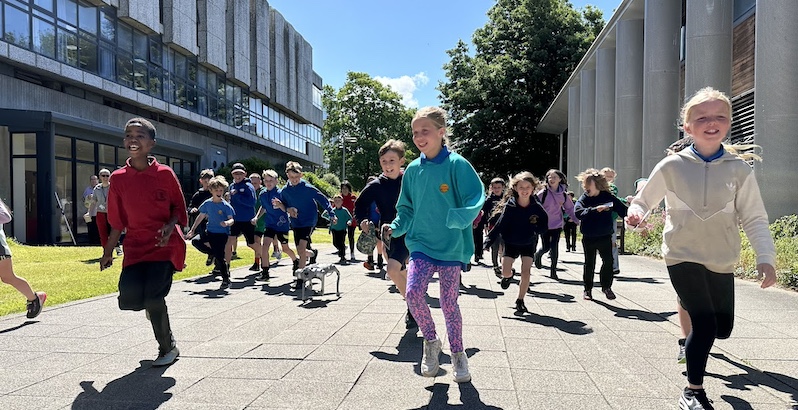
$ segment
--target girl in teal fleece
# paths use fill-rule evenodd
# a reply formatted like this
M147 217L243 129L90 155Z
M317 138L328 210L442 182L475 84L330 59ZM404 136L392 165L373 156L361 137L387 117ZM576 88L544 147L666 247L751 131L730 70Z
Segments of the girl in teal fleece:
M430 279L438 271L440 286L440 299L449 338L454 378L456 382L467 382L471 379L462 340L462 320L458 302L461 269L467 264L474 252L472 225L484 202L484 187L472 165L463 157L450 151L446 145L446 113L436 106L419 109L412 122L413 140L422 155L408 166L404 174L400 195L396 207L398 216L389 224L383 225L383 233L396 237L405 236L405 242L410 254L406 295L407 304L424 337L424 349L420 367L422 375L433 378L438 372L441 346L425 297Z

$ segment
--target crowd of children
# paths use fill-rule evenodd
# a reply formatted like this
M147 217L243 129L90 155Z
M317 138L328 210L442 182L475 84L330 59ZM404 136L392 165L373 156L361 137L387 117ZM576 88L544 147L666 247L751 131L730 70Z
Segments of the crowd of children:
M233 183L207 169L200 173L201 188L192 196L188 209L174 171L148 155L156 143L154 126L142 117L127 121L123 143L130 157L124 167L114 172L100 170L103 180L93 191L104 249L99 268L106 269L113 263L112 253L123 230L127 231L122 272L119 281L119 308L125 310L145 310L160 348L154 366L172 364L180 354L172 334L165 301L175 271L184 269L186 246L180 227L188 227L188 215L193 218L188 236L222 278L221 290L231 286L229 262L240 234L256 254L251 270L260 272L259 280L270 280L269 248L282 249L291 260L293 272L315 262L318 251L310 249L320 207L325 209L340 265L355 261L355 230L374 231L384 245L377 258L387 260L387 273L407 304L406 328L418 328L424 337L420 373L431 378L439 373L442 345L425 298L431 278L437 273L440 287L440 301L451 351L452 374L458 383L471 380L463 339L463 321L458 303L460 277L490 249L493 268L504 290L513 282L515 260L521 258L521 275L515 309L517 315L528 313L524 300L529 286L532 266L543 270L543 256L549 252L549 275L556 281L560 233L565 233L566 252L576 252L576 228L580 228L583 253L583 300L592 300L597 256L602 260L598 271L602 293L609 300L617 299L611 285L619 271L616 240L617 217L636 230L664 198L667 218L663 235L663 256L678 299L683 330L679 359L687 362L687 384L678 403L682 409L713 409L702 386L708 354L716 338L727 338L731 334L734 313L733 266L740 254L738 220L755 250L763 289L775 283L775 250L768 226L768 220L753 171L734 150L723 145L731 123L731 104L725 95L708 87L699 91L685 104L680 117L689 140L660 162L634 195L620 200L612 168L589 168L576 175L583 192L575 201L564 172L551 168L542 182L525 170L508 179L492 178L487 194L477 172L467 160L451 150L447 136L445 111L434 106L418 110L410 125L420 156L405 167L405 143L390 139L377 152L382 174L370 180L356 197L351 184L345 180L331 200L304 179L301 164L291 161L285 165L286 186L278 188L279 175L273 169L247 175L243 164L232 165ZM0 277L27 298L29 319L40 314L46 293L33 291L28 282L14 274L4 233L0 229ZM11 221L11 211L0 200L0 224ZM296 253L289 247L288 232L292 232ZM365 266L373 270L373 258L369 254ZM724 240L705 241L707 236Z

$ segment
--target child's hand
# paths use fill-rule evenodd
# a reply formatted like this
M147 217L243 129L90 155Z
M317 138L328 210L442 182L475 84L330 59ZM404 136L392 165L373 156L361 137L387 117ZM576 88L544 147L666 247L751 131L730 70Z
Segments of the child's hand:
M776 275L774 266L766 263L762 263L757 265L758 276L757 279L764 277L763 282L762 280L761 288L768 288L776 283Z
M167 245L170 237L174 229L174 225L165 224L162 228L158 230L159 235L155 236L157 241L156 246L163 247Z
M281 201L277 198L273 198L271 202L274 209L283 209L283 205Z
M257 217L253 217L250 222L251 222L252 225L257 225L258 218Z
M289 216L293 218L297 218L298 212L297 208L293 207L289 207L286 211L289 215Z
M381 228L381 233L383 238L389 237L391 237L392 233L392 229L389 224L383 224Z
M108 254L103 254L103 255L100 260L100 269L101 271L108 268L112 266L113 262L113 257L110 253Z
M629 210L625 219L626 224L629 226L634 227L638 225L639 225L642 220L643 216L643 214L636 210Z
M602 212L607 210L610 209L610 208L604 205L600 205L595 208L597 212Z
M338 219L337 216L333 215L330 221L331 225L333 225L337 224Z

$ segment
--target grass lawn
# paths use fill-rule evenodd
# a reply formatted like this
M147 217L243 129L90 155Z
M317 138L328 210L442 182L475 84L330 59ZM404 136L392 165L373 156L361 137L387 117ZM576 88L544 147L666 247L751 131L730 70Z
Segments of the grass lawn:
M99 261L102 251L100 247L33 246L21 245L9 240L13 255L13 264L16 275L25 278L31 285L35 291L45 291L48 295L45 309L50 306L117 292L118 279L122 264L121 257L117 258L113 266L101 272L99 268ZM187 244L186 268L174 276L175 280L208 274L212 268L205 266L206 255L200 253L191 244ZM10 285L0 284L0 316L26 311L25 298ZM231 261L231 269L252 265L254 257L253 251L247 247L244 241L240 239L237 251L239 258ZM331 243L331 237L326 229L319 229L314 232L312 239L314 244ZM293 250L293 236L289 238Z

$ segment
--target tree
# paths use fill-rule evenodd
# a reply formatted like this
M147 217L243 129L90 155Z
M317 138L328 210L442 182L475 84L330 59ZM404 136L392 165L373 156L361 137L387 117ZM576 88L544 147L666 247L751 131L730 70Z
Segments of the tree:
M581 13L573 8L567 0L498 0L488 13L489 22L473 34L474 55L462 39L455 47L447 52L452 60L443 66L448 80L439 84L440 97L450 116L453 142L459 152L469 159L485 180L526 170L542 176L546 170L557 166L559 155L559 140L555 137L536 133L535 128L547 108L596 36L604 26L600 11L589 6Z
M322 101L327 115L322 131L322 145L325 156L329 162L330 171L338 175L342 173L342 157L345 149L346 177L357 191L361 189L370 175L378 175L382 172L378 162L378 149L389 139L400 139L412 147L410 124L413 112L402 105L400 95L364 73L349 72L345 83L338 91L327 85L323 91Z

